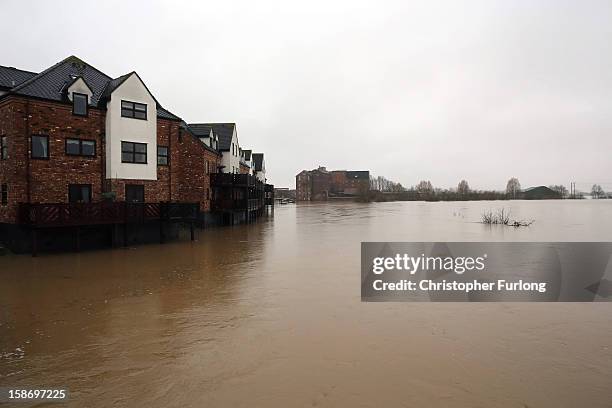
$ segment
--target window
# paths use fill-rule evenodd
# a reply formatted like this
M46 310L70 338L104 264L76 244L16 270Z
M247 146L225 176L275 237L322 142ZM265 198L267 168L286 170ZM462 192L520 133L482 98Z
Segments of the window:
M205 174L209 174L210 173L209 170L209 162L207 159L205 162Z
M144 185L134 185L127 184L125 187L125 201L129 203L144 203Z
M168 147L162 146L158 146L157 151L157 164L160 165L168 165Z
M126 101L121 100L121 117L140 119L145 120L147 119L147 105L139 103Z
M86 156L91 157L95 156L96 149L96 145L95 141L91 140L86 140L70 138L66 138L66 154L71 155Z
M79 93L72 93L73 103L73 114L81 116L87 116L88 100L88 95Z
M8 159L8 141L7 136L1 136L0 139L0 159L4 160Z
M91 184L69 184L68 189L68 195L69 203L87 203L91 202Z
M96 145L95 141L89 140L81 140L81 155L86 156L95 156L96 152Z
M206 190L206 200L209 200L210 198L210 190L208 187Z
M122 141L121 143L122 153L121 157L123 163L130 163L147 164L147 145L144 143L126 142Z
M7 205L8 203L8 185L6 184L2 184L0 188L1 194L1 205Z
M48 136L44 135L33 135L31 139L31 157L37 159L49 159L49 149L48 151L49 144L49 140Z

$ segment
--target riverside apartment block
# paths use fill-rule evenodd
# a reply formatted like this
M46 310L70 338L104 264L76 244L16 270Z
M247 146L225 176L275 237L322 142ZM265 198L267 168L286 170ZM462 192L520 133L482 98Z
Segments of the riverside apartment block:
M164 108L137 73L133 72L113 78L75 56L70 56L38 74L0 65L0 241L18 251L36 251L46 243L61 242L64 235L78 248L88 239L93 242L125 243L165 239L178 234L176 224L190 224L193 239L193 226L249 221L262 214L266 205L273 205L273 186L266 184L265 167L255 170L250 151L248 161L239 142L236 123L206 123L188 124L177 115Z

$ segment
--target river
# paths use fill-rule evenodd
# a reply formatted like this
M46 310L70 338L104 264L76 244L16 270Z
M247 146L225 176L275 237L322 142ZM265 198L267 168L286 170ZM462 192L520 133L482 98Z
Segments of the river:
M557 201L468 202L331 203L276 206L274 216L254 224L197 231L197 240L91 252L0 257L0 386L69 387L69 407L402 407L612 407L612 305L605 303L361 303L360 298L360 241L610 241L612 237L612 200ZM478 223L483 209L510 208L514 218L536 220L529 228L488 226Z

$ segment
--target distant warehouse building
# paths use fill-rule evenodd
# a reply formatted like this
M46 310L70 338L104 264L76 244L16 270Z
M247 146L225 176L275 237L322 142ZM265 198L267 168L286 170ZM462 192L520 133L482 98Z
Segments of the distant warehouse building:
M554 199L558 199L562 198L559 192L557 192L548 187L544 186L536 186L523 190L522 195L523 199L531 200Z
M352 171L342 170L328 171L324 166L310 171L304 170L296 176L296 197L297 201L317 201L326 200L331 198L352 197L368 193L370 186L370 180L369 171Z

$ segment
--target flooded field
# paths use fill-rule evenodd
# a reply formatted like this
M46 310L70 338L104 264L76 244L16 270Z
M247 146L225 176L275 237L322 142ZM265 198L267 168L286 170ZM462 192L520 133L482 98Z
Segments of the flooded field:
M424 203L414 202L365 204L347 203L278 206L273 217L252 225L198 231L197 240L92 252L0 257L0 386L69 387L71 407L315 407L578 407L612 407L612 304L360 303L360 241L612 241L612 200L586 201ZM509 207L516 218L537 220L529 229L479 224L482 210Z

